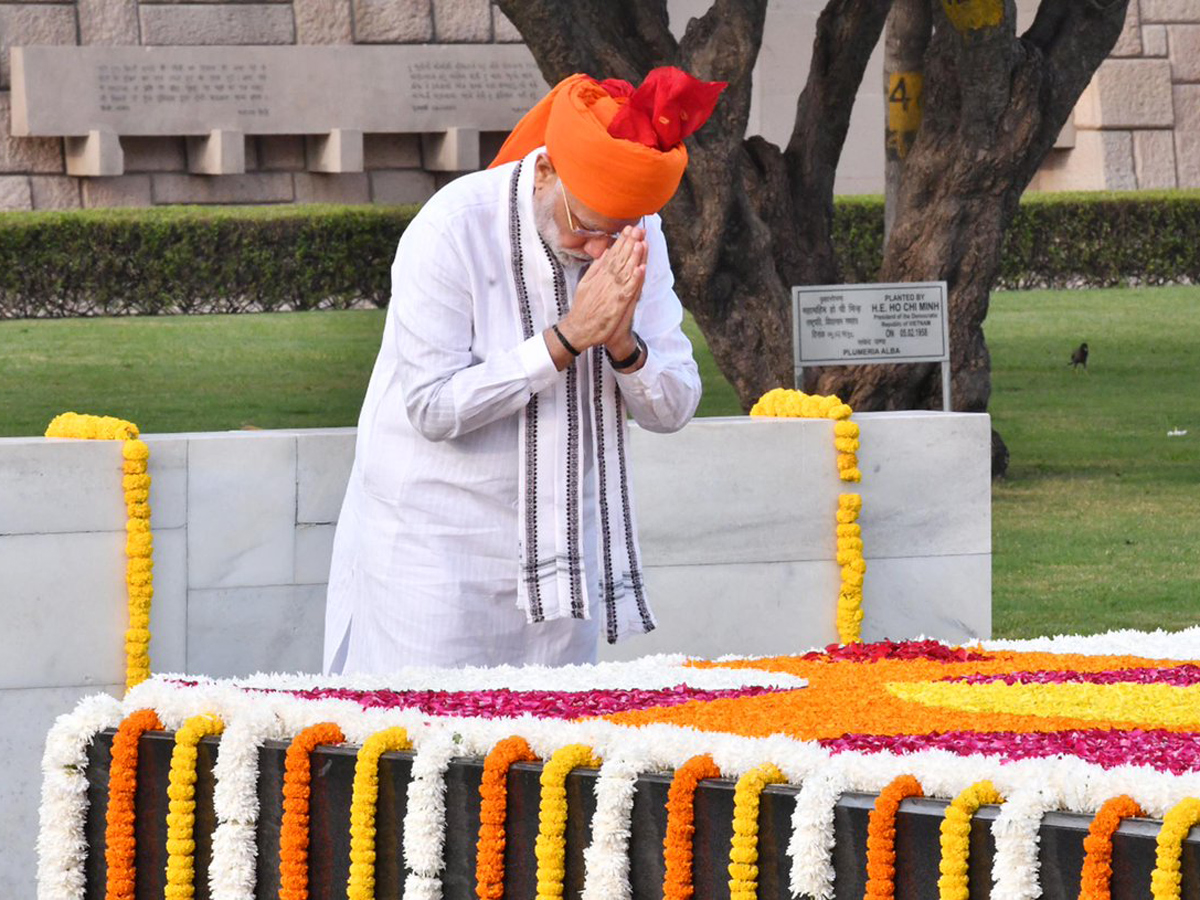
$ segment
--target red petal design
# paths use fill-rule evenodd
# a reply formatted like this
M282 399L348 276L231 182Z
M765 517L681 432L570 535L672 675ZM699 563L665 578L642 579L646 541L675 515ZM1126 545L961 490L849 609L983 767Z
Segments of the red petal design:
M727 82L703 82L678 68L660 67L651 71L641 85L633 91L628 102L617 112L607 130L612 136L637 142L662 151L670 150L705 123L714 109L720 92L727 86Z

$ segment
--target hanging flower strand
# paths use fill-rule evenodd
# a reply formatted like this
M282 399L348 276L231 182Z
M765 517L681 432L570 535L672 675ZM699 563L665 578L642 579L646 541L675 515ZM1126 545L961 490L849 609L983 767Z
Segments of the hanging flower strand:
M169 802L167 844L166 886L164 892L166 900L190 900L194 895L194 857L195 791L198 744L203 737L222 734L225 725L220 718L210 715L198 715L188 719L176 733L170 766L168 790Z
M694 801L698 783L702 780L721 777L720 769L708 754L693 757L676 770L670 786L667 805L667 822L664 843L665 872L663 894L664 900L690 900L694 893L693 846L695 828L694 821Z
M862 503L860 494L843 493L838 497L837 528L837 561L840 567L840 584L836 618L839 640L843 644L861 642L863 590L866 567L862 552L861 530L857 522Z
M375 824L379 785L378 781L379 759L384 752L410 749L412 745L405 729L397 726L375 733L364 742L357 755L352 792L350 822L350 867L347 890L347 900L374 900L375 888L376 828Z
M900 804L904 798L924 796L922 786L914 776L905 774L898 777L888 784L879 795L869 816L866 867L868 877L864 900L891 900L895 894L895 848L896 818Z
M1156 864L1151 880L1151 891L1153 900L1180 900L1182 883L1181 862L1182 842L1192 827L1200 823L1200 798L1186 797L1170 809L1164 817L1162 826L1157 837Z
M139 741L143 733L149 730L162 730L163 726L153 709L142 709L130 714L120 724L112 742L105 840L106 882L105 900L134 900L136 883L136 866L135 799L136 795Z
M308 900L308 848L310 840L309 827L309 808L311 777L311 754L318 745L343 743L345 738L338 724L326 722L311 726L300 732L291 742L286 752L283 788L283 813L280 827L279 842L280 849L279 900Z
M1138 803L1128 795L1119 795L1106 801L1097 812L1090 826L1088 835L1084 841L1085 857L1081 875L1079 900L1111 900L1111 892L1113 837L1122 820L1128 817L1142 817L1144 812Z
M591 748L582 744L571 744L558 749L545 765L541 777L541 795L539 811L539 830L535 845L537 864L536 876L537 884L536 900L560 900L564 892L565 866L565 830L567 818L565 779L572 770L580 767L599 768L601 762L594 754Z
M507 802L507 777L512 764L516 762L532 762L537 759L525 739L519 736L513 736L497 743L485 758L480 790L481 800L479 837L477 842L476 893L480 900L502 900L504 893Z
M1002 798L990 780L982 780L962 791L947 807L940 829L941 858L939 868L941 875L938 881L939 900L969 900L968 871L969 840L972 817L981 805L1002 803Z
M766 763L751 770L739 778L735 789L734 804L733 833L728 870L730 877L729 885L731 900L757 900L759 815L760 799L763 790L769 784L785 783L787 779L774 764Z
M148 446L139 439L139 429L134 423L116 418L85 415L68 412L55 417L46 429L45 437L96 440L123 440L123 472L122 484L127 516L126 571L128 623L125 639L126 659L126 687L127 691L150 676L150 612L153 593L153 546L150 528Z

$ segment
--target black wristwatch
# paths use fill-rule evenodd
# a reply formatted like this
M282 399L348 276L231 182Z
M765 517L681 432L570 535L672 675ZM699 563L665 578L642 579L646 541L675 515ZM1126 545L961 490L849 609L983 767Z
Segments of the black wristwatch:
M634 333L635 343L635 350L627 357L620 360L615 359L606 347L606 352L614 369L619 370L626 369L636 364L644 353L647 352L646 345L640 336Z

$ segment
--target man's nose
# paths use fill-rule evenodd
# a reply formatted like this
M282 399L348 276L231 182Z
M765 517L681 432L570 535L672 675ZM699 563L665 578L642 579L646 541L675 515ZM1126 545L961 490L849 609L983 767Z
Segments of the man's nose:
M604 236L597 236L586 241L583 247L584 251L595 260L599 260L613 243L611 238Z

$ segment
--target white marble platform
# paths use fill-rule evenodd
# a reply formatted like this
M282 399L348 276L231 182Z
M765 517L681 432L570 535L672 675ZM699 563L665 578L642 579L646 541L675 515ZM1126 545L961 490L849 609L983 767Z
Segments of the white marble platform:
M928 412L861 414L860 486L837 480L831 421L699 419L672 436L631 429L631 462L648 590L661 627L650 635L601 649L601 658L624 659L660 651L699 655L791 653L832 642L839 571L834 559L837 494L854 489L863 495L862 529L866 562L864 639L928 636L957 641L991 634L990 424L987 416ZM153 670L232 676L263 670L320 669L324 595L335 525L353 457L354 429L149 435L155 590L151 650ZM120 692L123 678L125 512L120 487L120 447L118 443L0 438L0 617L0 715L19 726L0 737L9 772L0 786L0 898L32 898L34 866L30 822L36 818L41 742L55 715L71 708L80 696L101 690Z

